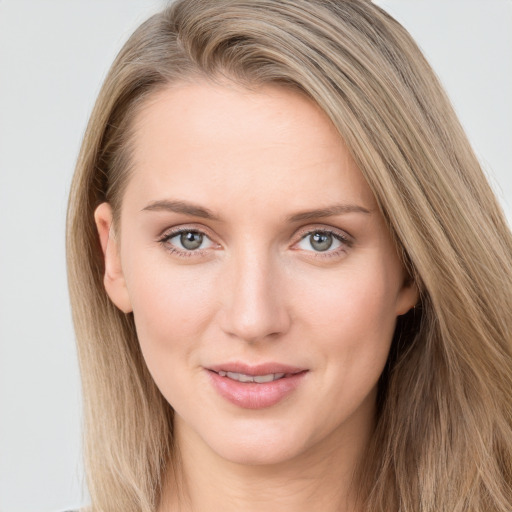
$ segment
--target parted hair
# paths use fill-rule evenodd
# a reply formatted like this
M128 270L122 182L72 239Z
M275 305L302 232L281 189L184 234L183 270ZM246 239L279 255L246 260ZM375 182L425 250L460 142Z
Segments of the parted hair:
M112 205L116 222L131 169L130 142L135 135L134 120L151 96L175 82L228 79L252 89L268 83L299 90L320 106L338 130L372 190L407 272L420 289L420 305L399 319L386 367L380 380L375 431L355 480L363 509L374 512L511 512L512 504L512 238L504 216L437 77L406 30L379 7L366 0L179 0L141 25L122 48L105 79L85 134L70 193L67 227L68 276L84 395L84 451L92 512L153 512L158 507L164 474L180 461L173 444L173 411L154 384L141 355L132 315L120 312L108 298L103 285L104 262L93 215L96 207L106 200Z

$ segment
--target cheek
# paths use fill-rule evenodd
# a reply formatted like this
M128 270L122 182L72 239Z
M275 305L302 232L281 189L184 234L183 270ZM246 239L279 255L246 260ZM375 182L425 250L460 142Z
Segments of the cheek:
M181 360L191 354L198 343L201 335L211 322L213 307L212 298L213 280L208 278L209 272L198 274L194 266L173 267L164 261L148 262L143 266L136 266L134 271L128 272L127 285L132 304L135 323L141 349L149 369L153 373L160 367L178 360L178 355ZM140 268L147 268L146 272L141 272Z
M318 346L329 355L337 354L347 368L376 367L381 368L386 361L396 322L394 300L397 288L395 279L390 279L380 266L375 266L375 271L371 271L372 266L365 266L363 271L352 267L333 274L327 279L322 278L315 287L311 286L303 287L308 292L299 295L298 303L303 312L302 317L307 320L309 330L318 341Z

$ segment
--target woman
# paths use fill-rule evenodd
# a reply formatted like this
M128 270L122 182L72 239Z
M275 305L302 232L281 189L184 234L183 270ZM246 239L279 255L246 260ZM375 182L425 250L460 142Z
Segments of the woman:
M405 30L384 12L366 0L182 0L141 25L119 54L101 91L84 140L70 198L68 229L69 278L84 389L86 461L93 510L193 511L261 509L343 511L507 511L512 505L512 318L512 239L502 214L438 80Z

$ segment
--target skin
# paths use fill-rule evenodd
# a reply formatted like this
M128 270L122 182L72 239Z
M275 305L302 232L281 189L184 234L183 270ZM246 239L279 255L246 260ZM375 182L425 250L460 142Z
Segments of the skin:
M143 356L158 387L175 411L175 434L182 460L178 475L168 475L160 511L169 510L294 510L354 510L350 488L354 472L371 435L375 412L376 384L386 362L397 317L412 308L418 299L416 287L407 280L382 217L370 189L332 124L320 109L302 94L271 85L252 92L230 83L218 85L201 82L170 87L152 98L135 120L134 169L123 199L119 226L113 229L111 207L105 203L96 210L96 221L105 256L105 287L113 302L124 312L133 312ZM308 369L296 390L272 407L254 410L241 408L221 397L211 384L206 366L238 360L252 364L272 361ZM204 232L200 250L186 250L175 228ZM162 206L162 200L191 204L210 211L215 218L203 218L200 211L176 212ZM333 232L332 247L321 252L312 242L312 232ZM327 208L342 204L346 211L319 212L290 219L300 213ZM175 476L182 482L182 499L178 501L173 484Z

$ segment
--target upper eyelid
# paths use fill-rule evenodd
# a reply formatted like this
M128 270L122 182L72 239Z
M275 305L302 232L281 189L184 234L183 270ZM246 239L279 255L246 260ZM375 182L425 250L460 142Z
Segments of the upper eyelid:
M197 232L202 234L206 236L211 239L213 238L210 230L203 226L189 225L182 225L178 226L164 229L157 237L158 240L161 241L172 237L184 232Z
M215 245L219 246L221 245L214 241L212 237L203 230L193 227L185 226L181 227L169 228L163 231L156 241L159 245L164 246L166 250L180 257L198 257L204 254L211 249L215 249ZM209 240L211 243L211 247L193 249L189 250L181 248L170 242L171 239L176 237L185 232L194 232L199 233Z
M330 226L320 225L315 226L305 226L301 228L296 231L296 236L300 237L301 241L305 237L313 233L328 233L333 235L338 236L344 240L349 241L353 241L354 237L349 233L343 229L337 228Z

